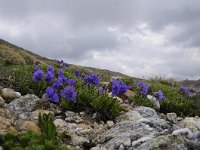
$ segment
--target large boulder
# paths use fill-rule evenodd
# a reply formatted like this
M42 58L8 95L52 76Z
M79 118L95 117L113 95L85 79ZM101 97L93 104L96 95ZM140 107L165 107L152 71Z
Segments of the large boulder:
M168 114L168 118L162 119L160 115L157 114L155 110L147 107L136 107L130 111L118 117L117 123L111 128L100 135L94 140L98 145L92 149L100 149L102 148L108 150L112 150L116 149L123 150L148 150L152 149L161 150L163 149L168 150L179 150L196 149L200 149L200 138L199 122L198 118L187 118L182 122L177 122L175 118L177 117L174 113ZM189 119L193 123L189 125Z
M16 120L20 119L23 120L29 120L29 118L31 114L31 112L41 107L42 107L41 104L41 100L36 96L32 94L28 94L24 96L22 96L19 98L15 99L6 106L10 111Z

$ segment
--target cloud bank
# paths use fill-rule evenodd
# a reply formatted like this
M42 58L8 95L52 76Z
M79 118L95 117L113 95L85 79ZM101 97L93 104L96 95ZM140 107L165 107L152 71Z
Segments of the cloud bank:
M86 0L82 1L66 0L32 0L28 1L24 0L20 0L16 1L12 0L0 0L0 38L7 40L24 48L46 57L57 59L64 59L70 63L102 68L121 72L136 77L149 77L157 75L168 77L173 77L181 80L186 78L195 79L200 79L200 32L199 28L200 24L200 2L193 0L189 1L185 0L167 1L151 0L147 1L143 0Z

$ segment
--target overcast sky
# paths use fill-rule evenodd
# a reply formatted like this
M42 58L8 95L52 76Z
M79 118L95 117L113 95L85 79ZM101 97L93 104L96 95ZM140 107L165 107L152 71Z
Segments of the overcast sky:
M8 41L33 52L49 58L58 59L63 59L70 63L86 66L97 67L116 71L136 77L145 78L151 77L156 75L176 78L180 80L188 78L191 79L200 79L200 0L104 0L0 0L0 38Z

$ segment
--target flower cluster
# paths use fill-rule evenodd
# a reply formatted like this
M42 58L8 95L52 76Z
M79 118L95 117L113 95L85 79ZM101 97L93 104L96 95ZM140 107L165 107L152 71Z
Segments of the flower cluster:
M47 67L46 80L48 83L52 83L54 80L54 67L50 65Z
M179 87L182 92L188 95L188 97L192 98L196 96L196 94L189 91L193 90L191 88L180 85L182 86ZM194 91L196 92L195 89ZM198 91L198 90L197 89L197 91Z
M87 84L91 85L92 84L98 86L99 86L99 77L94 73L90 73L90 76L87 75L83 73L82 76L82 77L85 81Z
M121 82L115 79L112 79L112 96L118 95L122 95L126 93L128 88L128 86L123 82Z
M46 92L48 98L49 98L54 102L59 102L59 98L58 94L57 94L55 89L51 87L47 87Z
M36 66L34 68L33 77L32 75L32 80L38 82L42 82L44 78L44 76L45 76L43 71L39 68Z
M81 75L80 71L78 69L75 71L75 75L78 77L82 76Z
M70 101L75 101L76 100L77 94L74 87L72 86L68 86L66 87L62 90L61 91L61 96L67 100Z
M69 66L70 68L70 65L62 60L61 60L57 62L61 65L60 66L68 68Z
M139 82L137 85L139 88L140 86L140 93L143 95L147 95L148 91L148 85L147 84L143 82Z
M101 93L105 93L107 91L103 88L101 88L97 90L99 91L97 92Z
M76 82L76 80L72 79L67 79L67 77L65 77L64 72L62 69L59 69L57 75L57 80L54 81L54 77L55 75L54 71L54 67L50 65L47 67L46 76L45 74L41 69L36 66L34 69L34 71L33 75L32 80L35 81L39 82L46 81L48 83L49 87L46 88L46 93L47 97L51 99L52 101L57 103L60 102L60 97L59 97L61 94L61 97L68 101L75 101L77 96L77 94L74 87L73 86ZM66 86L61 92L59 91L65 86ZM44 79L45 77L45 80Z
M160 101L164 99L163 93L160 89L158 92L153 92L154 97L155 95L156 100Z

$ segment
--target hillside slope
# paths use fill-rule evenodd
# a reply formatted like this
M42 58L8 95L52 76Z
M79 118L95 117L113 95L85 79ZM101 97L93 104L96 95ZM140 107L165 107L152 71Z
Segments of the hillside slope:
M15 45L8 42L4 40L0 39L0 59L4 61L5 65L31 65L40 63L45 64L49 64L56 63L56 60L52 60L47 58L31 52ZM109 81L112 76L125 77L130 77L126 75L118 72L111 71L104 69L100 69L89 67L80 66L71 64L74 68L83 69L87 70L90 72L92 71L97 73L102 76L103 76L104 80L105 81ZM130 78L132 78L131 76Z

